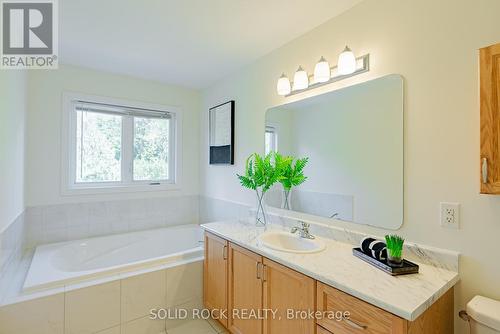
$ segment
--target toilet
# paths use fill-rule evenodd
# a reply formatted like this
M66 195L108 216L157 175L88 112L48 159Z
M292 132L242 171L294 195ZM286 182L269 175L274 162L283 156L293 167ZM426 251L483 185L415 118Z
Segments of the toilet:
M500 301L495 300L481 296L476 296L466 305L466 313L462 311L460 315L463 318L469 321L471 330L470 334L496 334L500 333Z

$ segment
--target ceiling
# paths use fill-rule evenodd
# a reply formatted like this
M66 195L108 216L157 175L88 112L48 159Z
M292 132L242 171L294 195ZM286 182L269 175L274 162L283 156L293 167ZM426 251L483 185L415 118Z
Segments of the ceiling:
M350 8L362 0L147 0L66 0L59 1L60 23L60 62L163 82L193 88L203 88L288 42Z

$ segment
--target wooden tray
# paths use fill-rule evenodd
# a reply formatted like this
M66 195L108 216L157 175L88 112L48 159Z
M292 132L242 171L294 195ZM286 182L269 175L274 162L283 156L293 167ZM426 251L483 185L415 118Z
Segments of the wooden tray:
M399 275L414 274L419 272L419 266L412 262L407 260L403 260L403 265L399 267L394 267L389 265L386 260L382 261L378 260L366 254L359 248L353 248L353 255L367 262L381 270L393 276Z

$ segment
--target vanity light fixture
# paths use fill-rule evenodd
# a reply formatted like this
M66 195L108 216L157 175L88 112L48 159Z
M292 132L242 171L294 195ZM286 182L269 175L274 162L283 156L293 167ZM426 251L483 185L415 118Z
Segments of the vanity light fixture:
M347 46L346 46L343 52L339 55L338 62L337 67L338 65L338 73L341 75L348 75L354 73L356 70L356 59L354 54L351 49Z
M287 76L283 73L282 74L278 80L277 87L277 93L280 95L284 96L290 94L291 90L291 85L290 81Z
M357 58L347 45L338 58L338 65L331 67L326 59L322 56L315 66L313 75L309 76L305 70L300 65L295 73L292 83L284 73L278 78L277 89L278 94L285 97L331 83L369 71L369 53Z
M309 84L309 78L307 73L300 65L295 73L293 85L293 91L302 90L308 88Z
M315 64L314 75L314 82L317 83L321 83L329 81L331 76L331 71L330 66L327 60L323 57L322 56L316 65Z

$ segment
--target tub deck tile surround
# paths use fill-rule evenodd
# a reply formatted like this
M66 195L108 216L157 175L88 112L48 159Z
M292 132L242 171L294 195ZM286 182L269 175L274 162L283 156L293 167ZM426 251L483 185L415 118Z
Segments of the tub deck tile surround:
M149 272L141 271L138 276L131 273L108 282L97 284L80 285L76 288L65 290L57 294L52 294L36 298L0 306L0 334L109 334L159 334L168 329L167 333L191 333L190 328L204 328L211 330L202 333L213 334L219 333L207 321L191 323L191 319L181 320L167 324L166 320L149 320L149 313L152 308L164 308L169 302L171 307L196 308L202 307L202 258L194 262L181 264L176 266Z
M122 297L121 320L127 322L139 318L145 314L148 314L151 309L156 308L166 308L167 292L167 270L161 270L127 278L121 281ZM176 268L173 268L168 271L174 270Z
M157 271L164 270L180 265L186 265L195 262L203 261L203 257L198 257L190 260L178 262L174 264L167 264L144 269L137 270L124 273L119 273L102 278L96 279L91 279L83 282L65 285L60 287L27 293L23 292L23 284L33 256L32 252L25 255L18 266L14 277L6 288L3 295L0 295L0 308L9 305L24 302L35 299L60 293L65 293L76 290L97 285L124 279Z
M202 288L203 266L199 265L200 266L177 266L167 271L167 281L166 292L167 290L166 306L170 307L186 303L190 301L193 295L195 295L202 298Z
M86 333L94 333L102 329L120 325L120 281L116 281L108 283L72 291L65 294L65 309L64 313L65 323L65 333L69 334Z
M307 255L281 252L269 249L261 245L259 237L263 232L272 230L289 231L288 227L278 224L270 224L265 227L256 227L252 219L202 224L203 228L208 231L270 259L336 288L405 319L412 321L416 319L440 297L458 282L459 277L457 272L420 262L420 274L393 277L373 267L352 255L352 244L318 236L328 246L323 252Z
M64 334L64 294L59 294L53 295L37 299L0 308L0 334Z

